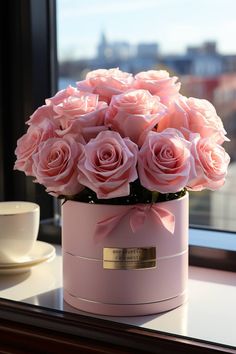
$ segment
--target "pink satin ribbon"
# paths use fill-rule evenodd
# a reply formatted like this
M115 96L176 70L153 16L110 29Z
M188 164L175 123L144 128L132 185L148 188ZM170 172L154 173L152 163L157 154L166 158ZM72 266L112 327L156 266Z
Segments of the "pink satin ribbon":
M143 226L146 219L149 214L155 222L161 225L172 234L174 233L175 225L175 216L169 211L165 209L154 204L132 206L127 212L127 208L125 211L105 219L97 223L95 234L96 239L101 239L107 237L125 216L129 213L129 221L132 232L135 233Z

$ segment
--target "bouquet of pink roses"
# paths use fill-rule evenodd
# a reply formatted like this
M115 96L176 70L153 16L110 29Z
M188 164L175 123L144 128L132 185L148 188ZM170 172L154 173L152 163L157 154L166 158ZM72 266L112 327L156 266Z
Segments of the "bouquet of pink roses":
M141 72L134 76L118 69L100 69L88 73L85 80L77 82L77 88L70 86L59 92L54 97L46 99L46 104L38 108L28 120L28 130L17 142L15 168L36 179L35 181L45 186L48 193L60 197L90 202L107 202L123 204L146 203L178 198L188 190L199 191L205 189L216 190L224 184L230 158L222 146L223 141L228 140L221 120L212 104L204 99L186 98L179 93L180 85L175 77L170 77L166 70Z

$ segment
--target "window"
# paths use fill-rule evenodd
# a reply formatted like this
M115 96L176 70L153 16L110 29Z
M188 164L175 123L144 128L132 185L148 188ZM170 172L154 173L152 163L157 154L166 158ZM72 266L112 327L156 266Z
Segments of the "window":
M109 1L109 7L105 0L85 2L69 0L58 0L57 14L58 22L59 87L63 88L69 84L75 85L75 81L83 79L87 71L102 67L106 68L117 67L125 71L136 73L140 71L152 69L167 69L171 74L179 77L182 84L181 93L185 95L208 99L216 107L218 114L222 119L231 142L224 145L232 158L226 183L220 190L213 192L207 190L191 193L190 202L190 222L192 226L215 229L236 231L236 220L234 216L234 209L236 197L234 183L235 177L236 109L235 101L236 83L236 45L231 39L233 34L236 30L236 22L234 16L236 5L233 0L217 1L212 0L193 2L189 0L182 0L177 2L167 1L140 0L135 2L131 1Z

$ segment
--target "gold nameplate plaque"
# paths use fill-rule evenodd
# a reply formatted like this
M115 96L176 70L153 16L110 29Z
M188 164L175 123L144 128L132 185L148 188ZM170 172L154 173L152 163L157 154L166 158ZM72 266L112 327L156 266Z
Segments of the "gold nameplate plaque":
M103 268L106 269L128 270L135 269L156 268L157 263L156 256L156 247L149 247L145 248L103 248Z

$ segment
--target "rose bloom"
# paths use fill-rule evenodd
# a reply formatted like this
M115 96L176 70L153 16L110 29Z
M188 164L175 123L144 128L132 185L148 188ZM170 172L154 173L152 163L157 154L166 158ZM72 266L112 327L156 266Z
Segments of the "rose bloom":
M69 85L66 89L60 91L54 96L50 98L46 99L46 105L53 105L53 110L57 113L58 117L63 116L67 117L70 119L77 117L82 116L87 113L94 111L94 107L96 107L98 102L98 95L87 92L80 91L75 88Z
M159 122L166 111L166 107L160 103L159 97L153 96L146 90L132 90L112 97L112 99L105 116L105 124L110 128L120 133L124 137L130 137L131 140L140 145L149 131Z
M226 132L224 129L223 124L214 107L210 102L204 99L189 98L180 95L179 99L175 100L168 109L167 113L161 120L158 125L157 130L159 133L169 127L179 129L185 136L189 140L189 133L199 133L202 138L206 137L210 137L214 138L217 143L222 144L223 142L228 140L225 136Z
M36 109L34 113L30 116L30 118L27 122L28 125L38 125L44 121L45 120L49 120L54 121L54 125L56 126L56 123L54 119L56 115L55 111L54 111L52 106L44 105Z
M33 176L32 166L33 162L32 156L37 152L38 152L38 148L41 142L48 140L50 138L55 136L55 127L54 122L47 118L44 118L41 122L39 121L38 125L31 125L28 129L26 133L17 141L17 147L15 152L17 159L13 168L22 171L28 176L30 175Z
M160 133L154 132L149 132L144 143L139 152L138 161L138 171L141 184L149 190L164 193L174 193L183 189L187 183L191 174L196 175L193 166L193 160L190 153L190 148L191 144L187 141L186 141L181 133L175 129L170 128Z
M62 137L66 135L73 135L74 139L78 142L85 144L92 138L96 137L99 132L109 129L103 124L104 120L104 113L103 109L99 110L92 112L92 114L85 114L88 119L87 122L85 117L80 117L73 119L67 120L63 120L63 126L61 123L59 128L55 130L57 136ZM100 121L101 125L98 125ZM86 123L88 124L86 127Z
M69 97L78 95L79 96L80 96L80 92L77 88L70 85L68 87L59 91L53 96L49 98L45 99L46 105L49 105L56 106L60 104Z
M135 74L134 88L139 89L144 89L149 91L152 95L156 95L160 97L160 101L165 105L169 105L170 101L177 97L178 97L181 84L175 82L179 79L176 77L170 77L168 72L164 70L150 70L145 72L141 72L136 75Z
M199 134L193 134L192 145L191 151L195 161L196 177L192 179L190 179L187 185L190 190L196 191L200 191L204 189L217 190L224 184L230 159L229 155L226 153L225 149L210 138L200 138Z
M87 92L82 92L71 86L59 92L53 97L46 100L47 105L51 106L56 114L55 119L59 127L56 132L58 136L63 136L67 134L72 134L76 137L76 134L81 134L86 142L92 137L94 137L102 130L108 129L104 125L104 117L107 106L106 102L98 101L98 95Z
M88 91L99 95L99 100L107 102L109 104L113 95L119 94L131 88L134 80L132 74L122 71L117 68L110 69L100 69L89 72L86 76L85 80L77 82L77 86L79 90Z
M83 153L83 145L79 144L70 136L67 136L63 138L51 138L43 142L39 145L38 152L33 155L33 172L37 182L44 185L46 187L46 191L55 196L64 195L74 195L80 192L84 187L80 185L77 179L77 164Z
M96 192L98 198L106 199L118 197L127 196L130 194L130 188L129 183L132 182L138 178L136 168L138 149L137 145L127 138L122 139L119 133L111 131L105 131L98 134L98 135L95 139L91 139L84 147L84 153L83 158L78 161L78 179L81 184L86 186Z

